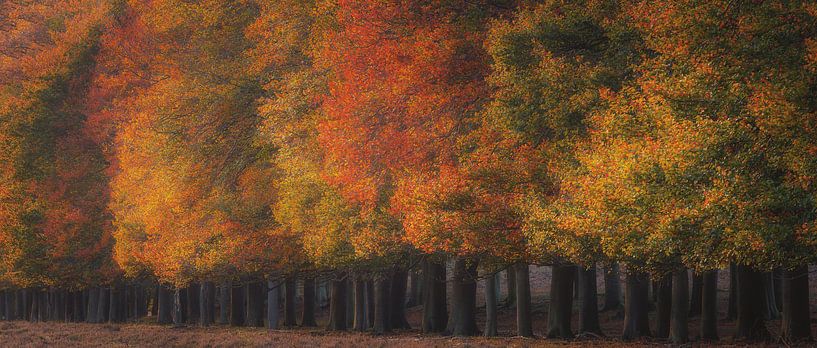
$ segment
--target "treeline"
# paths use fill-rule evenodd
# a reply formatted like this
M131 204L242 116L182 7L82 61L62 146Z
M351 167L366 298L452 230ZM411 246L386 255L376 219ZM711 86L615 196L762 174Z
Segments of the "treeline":
M817 255L817 40L817 5L809 1L473 1L439 0L378 2L345 0L221 1L47 0L0 3L0 282L6 319L117 321L141 317L152 307L161 323L214 322L216 307L236 325L277 324L280 283L284 283L284 325L294 324L295 279L304 279L304 297L312 297L314 278L331 280L329 328L385 331L406 327L403 311L408 279L422 284L423 332L476 335L476 281L512 269L519 336L531 336L529 264L553 266L547 337L572 338L571 316L576 283L581 303L579 332L599 333L595 287L595 264L626 266L624 338L652 336L678 343L688 342L688 317L702 311L702 339L716 339L716 270L732 266L737 339L769 340L766 321L782 309L782 340L811 340L808 268ZM496 334L496 281L487 281L487 335ZM655 283L657 323L648 323L650 283Z

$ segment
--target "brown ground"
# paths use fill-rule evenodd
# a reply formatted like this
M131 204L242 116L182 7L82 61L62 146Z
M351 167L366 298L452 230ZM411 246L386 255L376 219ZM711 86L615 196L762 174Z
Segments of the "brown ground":
M453 338L421 334L416 330L403 331L382 337L356 333L329 333L319 329L296 329L271 332L261 329L220 327L202 328L195 327L177 328L154 325L149 318L143 323L111 325L52 323L0 322L0 347L55 346L101 346L110 347L137 346L180 347L195 346L218 347L248 346L297 347L476 347L587 346L606 346L621 347L666 345L666 342L656 341L623 342L617 339L622 330L622 319L620 313L604 312L599 315L607 338L581 337L573 341L563 341L512 337L515 331L515 310L502 308L499 313L499 338ZM546 318L548 281L550 276L549 267L531 267L534 326L535 334L540 337L544 334ZM721 317L725 316L728 282L728 272L722 272L719 285L720 311ZM731 339L735 323L722 321L719 326L719 333L722 338L718 345L734 345ZM413 327L418 328L422 315L421 307L408 309L408 318ZM690 334L693 341L698 335L699 321L694 317L690 323ZM768 323L771 332L776 335L779 331L779 319ZM327 314L325 309L319 313L319 323L325 322ZM480 307L479 326L484 324L484 311ZM817 319L816 306L812 303L812 318ZM603 292L603 280L599 277L599 290ZM812 280L813 294L817 294L817 288ZM502 293L506 292L503 278ZM574 327L579 326L574 316ZM812 301L817 300L817 296L812 296ZM771 343L767 346L778 346Z

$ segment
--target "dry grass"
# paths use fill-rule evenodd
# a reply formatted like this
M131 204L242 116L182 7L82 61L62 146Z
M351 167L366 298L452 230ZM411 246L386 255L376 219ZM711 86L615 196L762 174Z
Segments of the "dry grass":
M140 346L163 347L362 347L505 347L558 346L630 346L647 345L619 342L610 340L576 341L572 342L508 337L494 338L455 338L421 335L414 332L407 332L379 337L367 334L351 333L330 333L320 330L286 330L270 332L264 329L218 327L206 328L176 328L147 324L102 325L61 323L32 323L18 321L0 323L0 345L10 347L123 347Z

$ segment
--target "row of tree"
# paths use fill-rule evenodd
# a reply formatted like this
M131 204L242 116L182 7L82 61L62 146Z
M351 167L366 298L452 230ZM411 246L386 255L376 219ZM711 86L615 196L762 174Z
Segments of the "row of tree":
M763 272L780 269L784 339L810 339L807 265L817 257L817 181L817 5L809 1L613 1L413 0L378 2L345 0L211 1L48 0L35 2L5 1L0 6L0 283L18 302L57 317L98 313L92 321L125 317L131 302L135 314L147 281L162 284L154 303L174 303L178 319L188 298L199 298L201 313L213 314L215 284L241 283L246 289L232 292L235 314L259 320L265 291L300 276L332 275L331 329L346 329L345 293L372 298L374 331L403 326L401 319L389 321L387 301L405 291L408 270L421 268L424 281L424 331L475 335L476 278L511 266L515 271L519 335L531 336L527 264L553 265L548 337L573 337L570 322L576 265L583 265L578 282L594 281L595 263L626 264L625 338L651 335L647 321L649 277L659 283L660 337L671 320L673 342L686 342L688 287L688 268L702 274L704 313L714 311L714 270L734 264L738 338L754 340L768 337L761 303L769 303ZM450 315L446 299L446 259L453 263ZM585 299L594 297L595 286L583 286ZM581 318L591 318L596 307L586 306ZM583 319L583 331L596 329Z

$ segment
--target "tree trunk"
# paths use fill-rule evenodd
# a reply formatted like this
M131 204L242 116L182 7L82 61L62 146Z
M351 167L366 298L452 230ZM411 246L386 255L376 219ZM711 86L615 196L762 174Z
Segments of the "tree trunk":
M185 322L184 317L184 310L183 306L184 300L183 302L182 294L184 290L177 287L174 292L173 299L173 323L175 327L179 327L183 326Z
M446 325L448 320L447 305L446 270L444 264L425 259L423 273L424 289L422 329L422 333L437 333L445 331Z
M0 320L7 320L6 317L6 290L0 290Z
M46 321L50 320L48 310L48 294L47 290L41 290L39 294L39 300L40 302L39 307L41 320ZM95 289L91 289L91 292L96 292L98 297L98 291L95 291ZM94 309L93 315L96 316L96 309Z
M807 265L801 265L789 270L783 270L781 277L781 283L782 315L783 319L782 322L781 335L785 342L793 343L791 342L812 341L810 325L811 321L810 314L809 289L809 274Z
M726 319L731 321L737 318L737 266L733 263L729 265L730 280L727 315Z
M158 301L160 289L161 285L156 285L153 290L152 295L150 311L152 317L157 317L158 315Z
M507 297L505 303L505 307L512 308L516 306L517 300L517 292L516 287L518 283L516 279L516 269L517 265L513 265L506 268Z
M343 272L339 272L331 282L330 311L330 318L328 330L333 331L341 331L347 329L346 316L346 300L347 282L345 278L345 274Z
M485 278L485 293L486 315L486 321L485 325L484 336L488 337L497 336L497 284L496 279L498 278L498 274L493 274Z
M316 293L315 280L313 276L308 276L303 279L303 302L301 322L301 327L316 327L317 325L315 318Z
M622 337L626 340L631 340L651 336L649 324L648 311L649 311L648 298L649 277L646 274L634 271L628 271L626 276L625 307L624 329Z
M671 296L672 296L671 311L671 342L680 345L688 342L688 317L689 287L688 272L686 268L681 268L674 271L672 275Z
M610 266L606 267L604 272L605 288L604 303L602 311L618 311L621 307L621 295L620 272L618 263L612 263Z
M383 334L391 331L391 299L390 297L391 279L390 275L382 274L377 276L374 286L375 295L374 332L376 334Z
M215 324L216 316L215 312L216 308L216 285L211 282L206 282L201 284L201 308L199 311L201 314L200 322L202 326L207 326Z
M657 288L655 292L657 299L656 328L656 338L663 339L669 338L670 331L671 313L674 304L672 295L673 293L673 274L667 274L662 277L656 282Z
M422 282L420 278L419 270L415 269L410 272L410 283L409 290L410 288L408 299L406 306L410 308L421 304L422 294L421 286Z
M596 278L597 274L595 263L588 268L580 267L580 270L578 282L580 286L580 297L581 303L579 323L579 333L591 333L599 336L603 335L600 326L598 311L597 284Z
M230 292L232 286L230 282L223 282L219 290L219 324L223 325L227 325L229 322Z
M774 285L774 295L776 307L782 316L783 303L782 298L782 288L783 268L775 268L772 273L772 277Z
M229 288L231 294L230 309L230 325L238 327L245 325L245 306L246 308L245 299L245 295L244 286L236 287L231 285Z
M764 316L765 320L771 320L776 319L780 317L780 313L776 304L774 285L773 272L763 272L763 284L766 300L766 310Z
M390 294L390 325L392 329L412 329L406 318L406 312L405 310L408 275L407 270L397 267L396 266L391 277Z
M187 317L189 312L187 308L189 304L188 295L188 288L183 288L179 290L180 292L180 312L181 318L179 319L181 323L187 323L188 319Z
M278 301L279 297L279 293L281 285L279 281L272 276L271 275L268 279L267 300L267 328L270 330L277 330L279 327L279 305Z
M4 295L5 309L4 318L8 321L16 320L16 305L15 301L14 290L6 290Z
M263 318L263 296L264 298L263 283L256 281L251 281L246 286L246 301L247 305L246 312L247 313L246 320L246 326L251 327L264 327Z
M354 282L351 275L347 279L346 290L347 288L346 295L346 307L345 305L346 312L346 318L347 328L352 328L354 321Z
M213 283L208 282L203 282L200 287L200 307L199 312L200 316L199 320L199 324L204 327L211 325L213 316L212 314L214 306L212 302Z
M735 337L737 340L756 341L769 339L770 335L765 323L764 315L767 308L765 292L763 285L763 274L746 266L737 265L737 325Z
M548 317L547 338L571 339L574 337L571 326L571 320L573 301L573 286L576 273L576 269L574 265L553 265L552 270L550 296L550 303L548 311Z
M285 278L284 317L284 326L293 327L297 325L296 312L296 286L297 282L294 276L290 275Z
M367 330L368 326L368 322L365 311L366 291L366 281L359 276L358 275L354 281L354 316L353 327L355 331L363 332Z
M160 324L171 324L173 320L172 318L173 308L173 302L171 294L171 290L164 286L160 285L158 294L157 303L157 322Z
M519 263L507 269L512 273L515 281L514 288L515 292L514 297L516 304L517 335L523 337L533 337L531 310L530 282L529 277L529 265L525 263Z
M690 294L689 313L688 311L689 318L693 318L699 315L701 311L702 283L702 275L697 272L693 272L692 281L692 289Z
M701 339L708 341L718 341L717 326L717 310L718 306L717 297L717 292L718 270L711 270L703 273L702 296L701 323Z
M72 296L73 304L72 320L76 323L84 321L82 301L82 291L75 291ZM33 303L37 303L37 299L34 293L32 291L32 297ZM31 313L36 313L33 309Z
M110 296L110 289L107 287L99 287L99 301L97 315L97 323L104 323L109 321Z
M195 324L200 316L199 310L200 308L200 285L197 283L191 283L186 290L186 294L187 294L185 307L186 309L185 317L187 322L191 324Z
M366 283L366 316L368 323L368 328L374 328L375 304L375 300L374 281L369 279Z
M87 309L86 322L91 323L98 323L97 316L99 301L99 292L98 288L91 288L89 291L89 296L88 305Z
M36 297L36 293L32 292L31 295L34 299L31 303L30 309L29 320L29 321L34 322L35 322L39 321L38 314L39 313L38 308L39 301Z
M457 258L454 265L453 294L455 306L452 312L454 318L452 334L455 336L474 336L480 334L476 322L476 291L477 269L477 263L475 259Z

